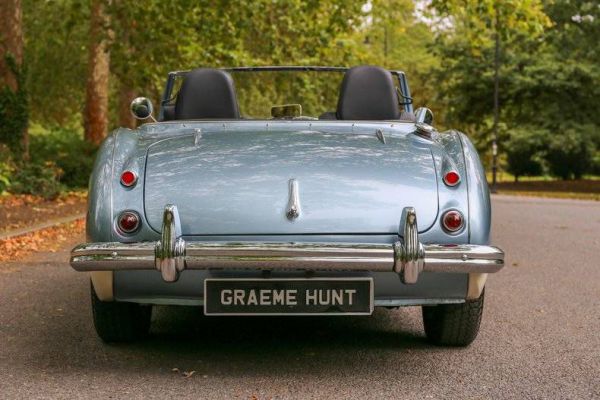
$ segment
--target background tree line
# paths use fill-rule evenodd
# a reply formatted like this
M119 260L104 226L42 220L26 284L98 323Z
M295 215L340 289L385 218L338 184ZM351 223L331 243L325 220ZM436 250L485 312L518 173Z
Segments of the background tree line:
M474 139L487 165L491 163L491 139L497 134L501 166L516 176L550 174L566 179L578 178L587 173L599 174L600 124L600 61L600 6L596 1L558 0L294 0L238 2L223 0L148 0L142 3L123 0L3 0L0 6L0 190L53 194L67 187L85 186L96 147L113 127L136 125L129 112L130 99L142 94L158 101L168 71L203 66L228 66L284 64L307 65L354 65L367 63L407 71L416 106L426 105L434 110L438 127L461 129Z

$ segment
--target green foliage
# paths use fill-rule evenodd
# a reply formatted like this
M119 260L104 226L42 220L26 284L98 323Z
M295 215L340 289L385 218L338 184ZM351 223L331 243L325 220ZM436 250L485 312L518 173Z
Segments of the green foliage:
M432 74L439 83L436 100L444 105L446 125L461 129L474 136L488 136L491 131L485 129L486 119L491 118L493 111L495 37L499 36L501 64L500 73L500 103L502 107L503 121L508 122L507 114L512 100L508 88L522 66L520 57L529 53L543 32L543 28L549 25L548 17L543 13L541 1L537 0L528 1L464 0L453 1L433 1L430 10L431 15L441 26L448 25L438 30L432 50L441 60L440 66L432 70Z
M10 190L12 193L25 194L31 194L41 196L47 199L53 199L57 197L64 188L60 183L60 179L61 171L52 161L42 163L22 163L16 168L11 181Z
M299 73L277 72L268 72L254 73L239 72L231 74L236 84L236 90L241 113L246 117L257 118L270 118L271 105L300 104L302 108L302 115L316 117L325 112L335 112L336 108L339 88L344 74L337 72L303 72Z
M541 175L543 171L543 156L542 151L545 139L549 136L549 132L544 130L539 130L534 127L529 126L512 131L510 137L506 144L506 152L508 165L506 170L514 175L516 182L520 176L532 176Z
M59 128L49 131L34 125L31 130L30 141L31 159L26 162L13 157L14 153L5 146L0 148L0 192L7 191L14 193L38 195L50 199L56 197L62 190L86 187L93 166L95 147L83 140L81 133Z
M366 10L364 0L293 0L283 1L261 0L243 3L220 0L196 0L131 2L116 0L105 3L108 22L105 33L110 53L112 122L117 123L117 108L122 106L118 94L123 88L159 100L168 71L206 66L275 65L354 65L364 63L377 64L404 70L416 81L421 79L417 72L426 70L425 66L436 60L427 48L433 37L429 27L413 18L414 4L409 0L380 0L369 2L370 9ZM26 31L26 58L30 66L28 88L35 101L31 106L33 120L47 126L61 126L76 130L81 124L80 110L84 99L90 10L88 2L77 0L55 0L41 3L34 0L23 0ZM338 89L338 80L332 83L317 83L317 90L336 96ZM310 97L309 88L315 83L294 81L294 88L304 91L303 98ZM265 97L267 93L248 92L241 83L239 91L248 98ZM429 92L417 84L413 86L417 98L423 102Z
M546 159L549 165L549 169L552 174L563 179L580 179L584 173L588 172L592 169L593 159L596 150L594 143L591 139L595 126L590 126L575 125L550 135L549 145L546 154Z
M408 0L375 0L368 2L361 23L350 37L352 45L352 57L349 61L348 65L366 64L379 65L390 69L403 71L408 75L414 106L427 106L432 109L439 120L444 111L435 100L434 94L437 89L437 83L431 79L430 70L439 66L439 59L431 52L431 47L434 41L434 33L430 26L422 19L415 18L415 2Z
M342 65L374 64L407 72L415 106L426 105L434 110L437 128L455 128L465 131L479 147L483 161L490 160L494 83L494 47L496 35L500 40L500 126L499 148L514 176L548 172L565 177L600 170L600 115L598 108L600 93L600 7L592 0L434 0L425 3L408 0L304 0L233 2L225 0L149 0L142 2L115 0L105 2L109 21L105 33L111 57L111 121L116 125L121 89L150 97L157 103L168 71L206 66L275 65L291 64ZM49 127L62 127L42 134L34 133L30 141L33 167L23 169L70 187L85 187L95 149L86 146L79 134L85 91L89 34L89 2L81 0L23 1L26 64L28 68L26 86L19 93L0 92L0 141L9 144L14 154L0 158L0 189L15 181L13 173L21 142L19 133L27 123L27 109L33 122ZM337 77L316 80L308 75L295 78L269 77L236 79L240 104L245 115L268 116L270 106L276 103L302 103L305 115L316 115L335 106L339 85ZM48 160L56 170L51 173L41 171ZM20 171L18 187L27 187ZM26 80L22 70L18 79Z
M59 128L49 131L33 132L30 141L31 154L36 156L33 162L39 165L46 165L50 163L61 173L52 175L57 177L61 184L69 188L86 188L93 165L96 148L95 146L83 140L82 134L78 132Z
M81 123L81 112L85 97L85 88L87 68L87 60L89 5L87 1L77 0L55 0L51 1L23 0L23 13L25 37L25 57L28 68L26 83L30 98L36 100L29 103L31 120L49 126L57 125L78 127Z
M592 162L591 170L590 172L594 175L600 175L600 147L596 147L596 151L593 157Z
M600 9L595 2L582 0L558 0L552 1L526 0L463 0L441 1L433 0L429 11L431 16L446 27L438 31L433 50L442 60L439 68L431 70L440 84L437 101L445 106L445 123L468 132L481 151L484 161L489 153L490 120L493 112L494 40L497 34L500 39L500 114L501 128L510 133L510 140L505 141L501 129L500 149L506 152L509 170L517 176L537 173L546 165L553 174L564 178L576 177L595 168L594 158L600 146L600 114L597 110L600 96L600 54L597 43L600 38Z
M505 151L507 156L507 170L517 178L521 176L528 176L541 175L547 173L563 179L578 179L587 173L594 173L598 167L598 131L595 125L591 124L585 125L581 124L565 123L557 131L531 126L524 126L511 132L510 139L506 143Z
M12 161L10 156L11 152L6 146L7 145L0 144L0 194L4 193L10 186L11 177L14 169Z

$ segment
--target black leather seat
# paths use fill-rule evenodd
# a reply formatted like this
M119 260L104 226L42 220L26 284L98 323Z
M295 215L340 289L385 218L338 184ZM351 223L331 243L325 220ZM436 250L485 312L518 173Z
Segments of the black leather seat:
M167 121L174 120L175 118L175 105L173 104L168 104L163 106L163 116L162 121Z
M221 70L205 68L201 68L190 71L186 74L180 90L176 98L174 117L178 120L191 119L238 119L240 116L234 84L231 76L227 73Z
M400 111L398 97L392 77L389 71L377 66L358 66L349 69L344 76L341 87L336 115L338 120L396 120L400 118Z

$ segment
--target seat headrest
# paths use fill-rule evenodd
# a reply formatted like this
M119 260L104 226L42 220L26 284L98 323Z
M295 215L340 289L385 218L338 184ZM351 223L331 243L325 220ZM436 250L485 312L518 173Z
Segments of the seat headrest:
M238 119L240 116L234 84L231 76L227 73L221 70L205 68L200 68L191 71L186 74L175 103L175 119L179 120L188 119Z
M389 71L377 66L359 66L348 69L344 76L341 87L337 110L337 118L341 120L395 120L400 118L400 112L398 98L395 86L391 75Z

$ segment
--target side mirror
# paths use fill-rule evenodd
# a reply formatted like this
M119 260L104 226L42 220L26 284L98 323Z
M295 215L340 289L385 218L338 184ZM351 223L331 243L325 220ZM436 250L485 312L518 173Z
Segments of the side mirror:
M429 108L425 107L420 107L416 110L415 115L417 124L418 123L424 123L429 125L433 125L433 114L432 112Z
M433 113L429 108L425 107L421 107L416 110L415 114L416 122L415 124L417 133L422 136L429 138L436 132L436 129L432 126L433 122Z
M152 115L153 111L153 105L151 101L147 98L143 97L138 97L131 102L130 109L131 112L134 117L139 120L144 120L150 118L155 122L157 122Z

